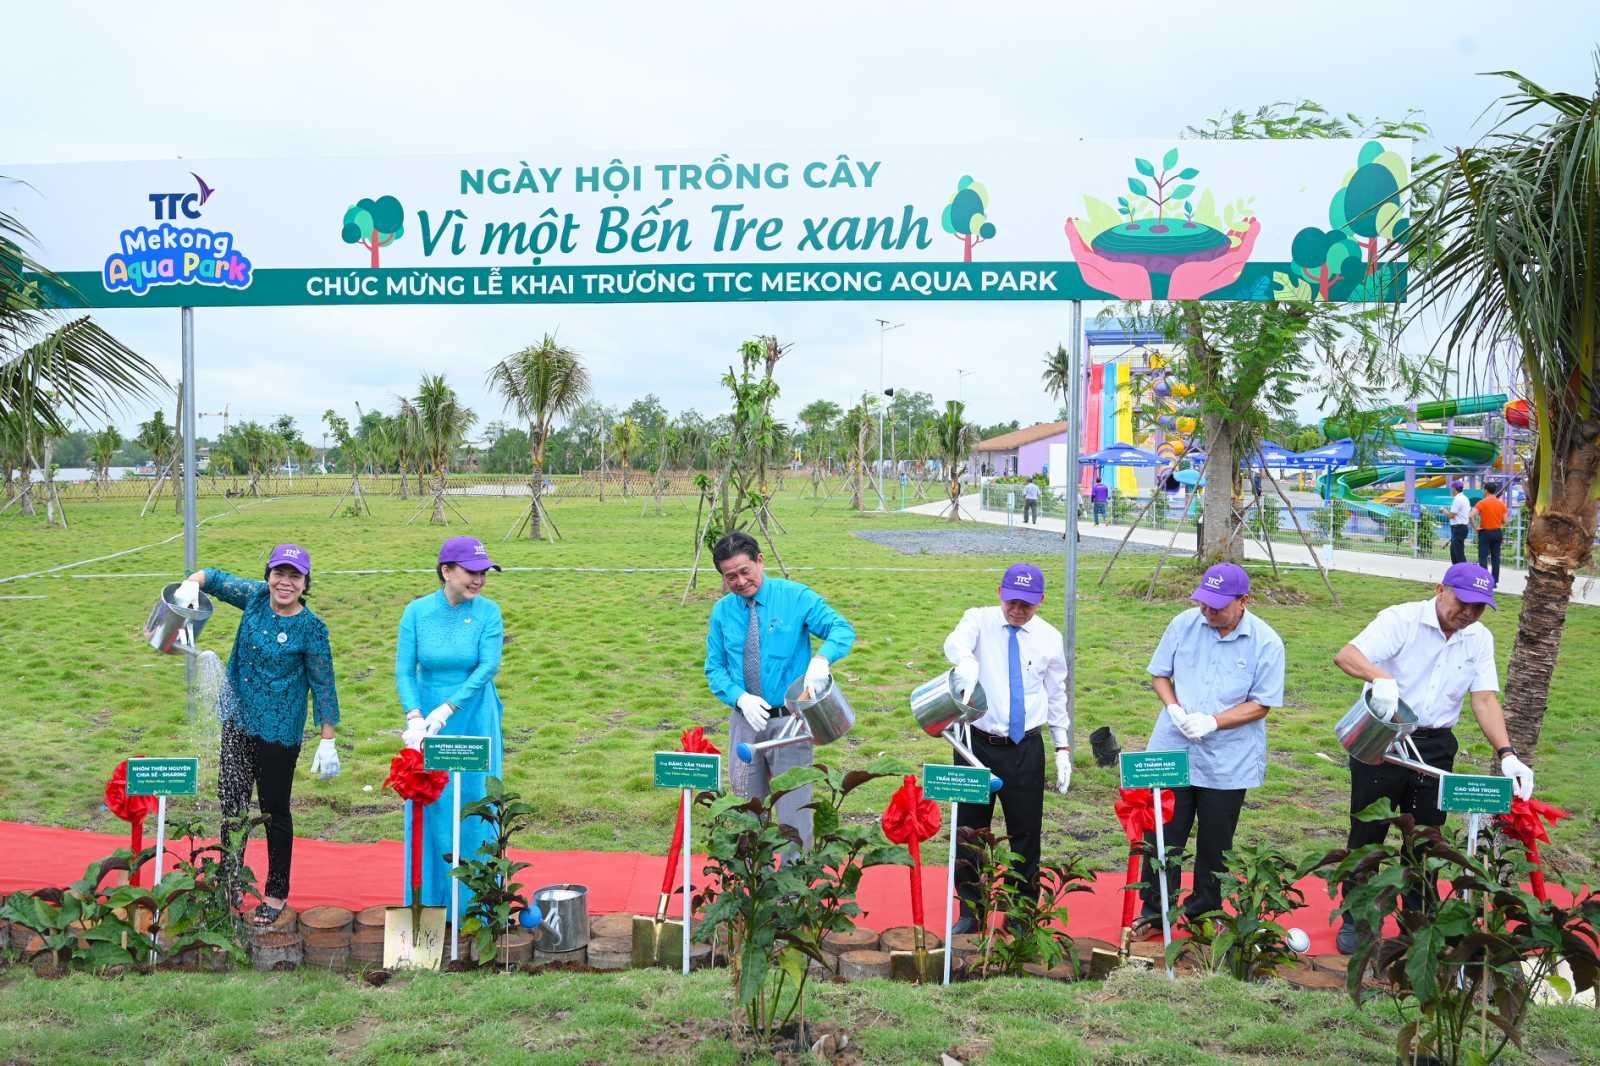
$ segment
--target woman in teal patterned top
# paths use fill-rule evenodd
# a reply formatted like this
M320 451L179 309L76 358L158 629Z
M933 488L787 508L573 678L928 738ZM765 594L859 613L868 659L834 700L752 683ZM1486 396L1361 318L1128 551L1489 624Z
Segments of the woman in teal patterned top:
M272 551L262 582L240 577L211 567L190 576L189 581L243 612L227 665L227 685L219 702L221 753L218 780L223 842L230 855L243 844L236 835L247 830L243 813L254 790L267 823L268 873L253 920L263 926L275 921L288 898L294 831L290 804L294 770L305 732L309 694L322 735L311 770L326 780L340 772L334 737L339 711L327 625L304 604L311 582L309 553L295 544L281 544Z
M404 611L399 627L396 656L396 684L401 705L407 714L404 743L419 749L425 736L480 736L490 738L490 774L500 778L503 772L502 706L494 684L503 650L503 626L499 606L480 594L489 569L500 570L477 538L459 537L448 539L440 549L436 570L441 586L436 592L411 602ZM450 866L445 856L452 851L453 784L448 786L424 819L422 903L427 906L449 905ZM461 857L476 858L480 845L491 839L485 821L468 817L461 825ZM484 773L460 774L462 807L486 795ZM411 805L407 803L405 819L406 869L410 870ZM472 897L463 886L459 905L464 913ZM405 903L412 904L408 883Z

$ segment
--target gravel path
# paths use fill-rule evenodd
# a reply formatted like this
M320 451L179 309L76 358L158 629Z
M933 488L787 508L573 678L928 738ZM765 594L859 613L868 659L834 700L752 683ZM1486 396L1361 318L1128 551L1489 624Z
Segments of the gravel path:
M962 555L966 556L1059 553L1064 547L1059 533L1015 527L1001 528L964 523L958 528L927 530L857 530L854 535L906 555ZM1116 539L1082 536L1079 552L1108 554L1116 549ZM1130 541L1124 550L1125 554L1158 555L1162 548ZM1173 556L1191 554L1174 549Z

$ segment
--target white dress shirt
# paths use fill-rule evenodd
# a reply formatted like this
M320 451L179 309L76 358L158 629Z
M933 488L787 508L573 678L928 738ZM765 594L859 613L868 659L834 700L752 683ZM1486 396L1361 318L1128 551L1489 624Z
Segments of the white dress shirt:
M979 665L979 681L986 695L987 711L972 727L992 735L1008 736L1010 720L1009 628L1000 605L965 610L961 620L944 642L944 654L953 665L965 658L975 658ZM1048 725L1056 747L1067 747L1070 735L1070 721L1066 707L1065 685L1067 670L1060 631L1036 614L1018 633L1025 706L1025 732Z
M1458 492L1451 498L1450 513L1450 525L1469 525L1472 506L1470 501L1464 492Z
M1434 598L1386 607L1351 643L1376 665L1394 675L1402 699L1417 715L1420 728L1452 728L1459 719L1462 701L1468 692L1498 691L1493 636L1481 622L1475 622L1447 638L1439 624Z

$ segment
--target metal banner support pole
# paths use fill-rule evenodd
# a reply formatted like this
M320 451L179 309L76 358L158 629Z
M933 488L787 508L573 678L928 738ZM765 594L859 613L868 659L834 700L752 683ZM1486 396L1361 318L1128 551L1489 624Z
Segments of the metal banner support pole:
M692 899L691 890L692 882L691 859L692 821L692 789L684 788L682 794L684 829L681 860L683 872L683 931L681 939L681 971L686 977L690 971L690 946L693 932L692 919Z
M1157 876L1159 888L1163 937L1163 960L1169 980L1175 979L1174 971L1167 959L1166 949L1170 948L1172 938L1169 913L1168 885L1165 866L1165 854L1164 831L1161 815L1162 789L1158 786L1152 787L1157 855Z
M459 903L460 881L453 875L460 863L461 833L461 773L455 770L452 775L453 808L450 901L451 919L451 961L459 961L459 928L460 924ZM504 932L498 931L497 936Z
M193 307L183 307L180 312L181 342L182 406L180 420L182 439L182 489L184 501L184 578L198 569L195 462L196 403ZM192 722L196 715L197 666L195 656L186 657L186 719Z
M1063 643L1067 672L1065 683L1066 708L1068 719L1068 748L1075 747L1076 606L1078 570L1078 538L1077 521L1081 475L1079 467L1079 435L1082 427L1083 325L1082 301L1073 301L1071 306L1070 389L1066 461L1067 486L1064 495L1065 514L1064 519L1065 570Z

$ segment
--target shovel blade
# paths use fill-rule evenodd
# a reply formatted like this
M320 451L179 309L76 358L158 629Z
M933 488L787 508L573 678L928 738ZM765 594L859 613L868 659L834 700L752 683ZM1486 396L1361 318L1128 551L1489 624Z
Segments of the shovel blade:
M941 983L943 978L945 947L923 951L894 951L890 953L891 976L893 980L921 983Z
M666 919L661 922L658 928L655 959L653 964L675 970L681 966L684 937L684 925L681 919Z
M632 925L631 966L635 968L647 968L655 964L662 921L652 916L644 915L634 915Z
M442 966L445 937L446 911L443 907L392 907L385 910L384 941L384 968L391 970L406 968L438 970Z

